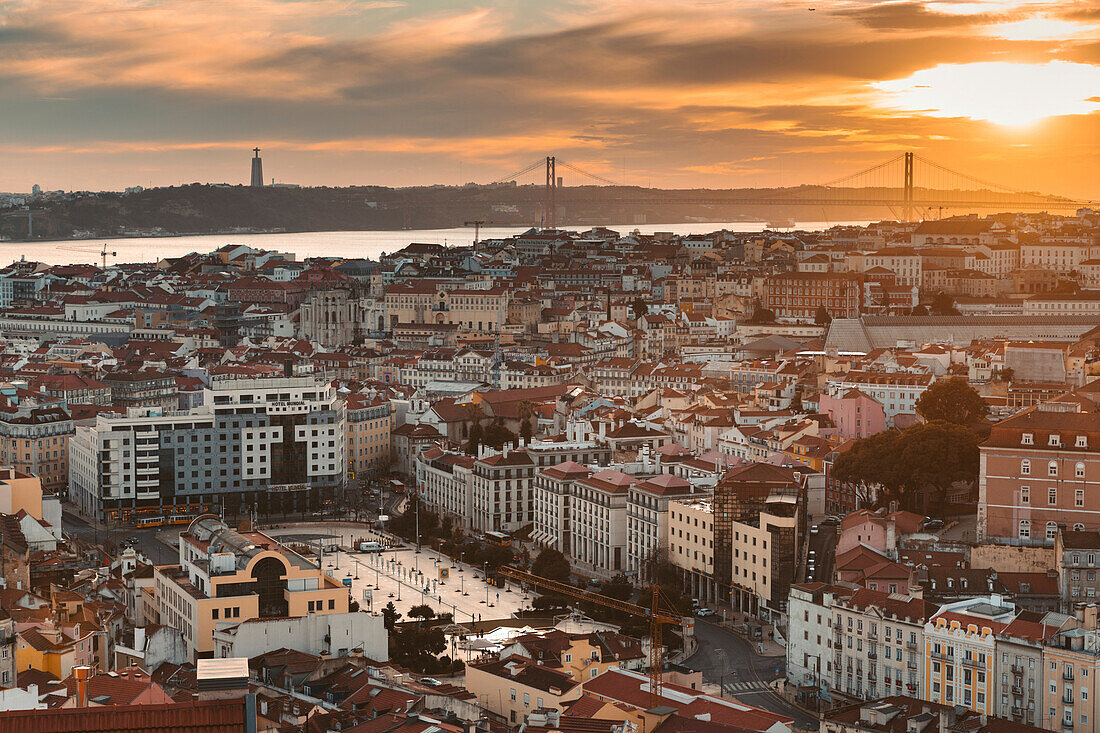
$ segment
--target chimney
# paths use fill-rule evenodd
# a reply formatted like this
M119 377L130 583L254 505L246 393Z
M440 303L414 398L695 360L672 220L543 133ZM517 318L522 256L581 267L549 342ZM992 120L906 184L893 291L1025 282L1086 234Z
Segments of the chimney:
M87 683L91 673L91 667L83 665L72 667L73 676L76 682L76 698L77 696L76 706L82 708L87 706Z

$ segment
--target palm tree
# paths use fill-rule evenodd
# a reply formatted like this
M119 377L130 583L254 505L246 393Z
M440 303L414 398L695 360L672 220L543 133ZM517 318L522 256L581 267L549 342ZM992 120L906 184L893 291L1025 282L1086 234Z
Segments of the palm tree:
M476 456L482 440L483 433L481 423L485 416L483 409L479 403L470 402L465 405L465 409L468 420L471 424L468 434L468 440L466 448L468 454Z

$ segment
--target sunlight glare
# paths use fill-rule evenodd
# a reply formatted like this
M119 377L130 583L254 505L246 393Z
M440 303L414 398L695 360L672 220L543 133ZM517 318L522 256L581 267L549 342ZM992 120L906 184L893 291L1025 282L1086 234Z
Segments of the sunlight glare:
M1052 61L1045 64L1023 64L1004 62L986 62L966 64L943 64L919 71L907 78L872 83L873 87L885 93L884 106L940 117L965 117L1013 126L1030 124L1046 117L1060 115L1087 114L1100 108L1100 103L1095 100L1100 84L1100 67L1062 61Z

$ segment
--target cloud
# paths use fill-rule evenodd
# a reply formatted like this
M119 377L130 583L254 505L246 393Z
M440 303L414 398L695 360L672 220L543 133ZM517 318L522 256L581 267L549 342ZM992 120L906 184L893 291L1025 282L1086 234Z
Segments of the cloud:
M820 180L837 168L869 164L881 153L914 147L993 169L1003 168L1019 180L1048 174L1040 165L1011 166L1025 157L1008 146L1026 142L1051 152L1049 139L1005 140L984 121L935 117L924 106L888 104L875 85L939 68L1001 61L1045 65L1055 60L1096 65L1100 46L1090 39L998 38L989 29L1046 14L1064 21L1088 22L1089 4L1058 7L1005 1L973 3L847 0L808 12L806 2L759 0L704 2L668 0L564 0L542 3L482 0L355 3L344 0L0 0L0 148L18 160L0 170L0 190L27 179L18 166L64 167L65 155L99 163L92 181L72 185L123 185L135 169L149 169L171 182L185 162L199 177L217 181L239 175L235 151L259 146L291 163L301 183L363 182L430 183L476 172L488 181L552 151L591 171L641 170L656 184L749 183L799 175ZM1054 155L1089 149L1092 119L1066 122ZM1063 186L1089 187L1087 169L1100 161L1079 158L1077 169L1048 179ZM1005 164L978 155L983 150L1005 155Z

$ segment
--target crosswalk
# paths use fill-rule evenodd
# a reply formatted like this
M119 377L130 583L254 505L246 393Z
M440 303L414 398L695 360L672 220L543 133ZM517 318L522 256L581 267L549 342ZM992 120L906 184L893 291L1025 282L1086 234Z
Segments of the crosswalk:
M766 684L754 682L727 682L725 685L726 692L735 694L740 693L761 692L770 689Z

